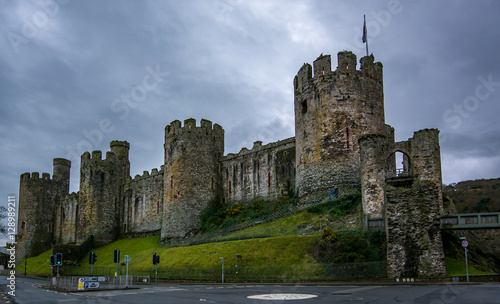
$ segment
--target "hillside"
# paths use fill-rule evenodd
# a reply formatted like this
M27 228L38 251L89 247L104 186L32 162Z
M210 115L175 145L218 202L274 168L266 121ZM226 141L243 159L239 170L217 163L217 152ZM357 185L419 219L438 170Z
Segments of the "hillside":
M443 189L443 193L450 197L456 206L458 213L496 212L500 212L500 178L496 179L483 179L464 181L446 186Z

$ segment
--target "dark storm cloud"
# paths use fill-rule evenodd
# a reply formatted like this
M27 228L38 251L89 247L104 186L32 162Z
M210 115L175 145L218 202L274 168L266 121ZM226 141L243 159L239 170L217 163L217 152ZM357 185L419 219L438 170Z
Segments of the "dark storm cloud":
M321 53L333 55L332 69L336 69L336 52L346 49L353 51L360 59L365 53L365 45L360 42L363 13L367 16L370 52L384 65L384 83L386 122L395 127L398 140L407 140L416 130L433 127L441 129L442 143L443 179L447 183L473 178L496 177L500 171L497 136L499 131L497 114L500 108L500 66L497 62L500 35L499 2L489 1L422 2L401 0L344 2L328 1L243 1L236 0L174 1L53 1L2 2L0 12L0 83L1 153L4 157L0 166L2 181L0 194L6 201L7 193L18 193L19 175L27 171L52 172L52 157L68 157L72 160L71 190L78 190L79 155L86 150L109 150L109 141L117 139L130 141L131 176L160 166L163 160L163 128L173 120L206 118L223 126L226 136L226 153L237 152L244 146L250 149L256 139L265 143L294 136L293 77L305 61L311 63ZM484 84L482 78L494 84L479 90L483 98L477 104L470 96L477 98L477 87ZM155 83L150 76L152 69L160 75Z

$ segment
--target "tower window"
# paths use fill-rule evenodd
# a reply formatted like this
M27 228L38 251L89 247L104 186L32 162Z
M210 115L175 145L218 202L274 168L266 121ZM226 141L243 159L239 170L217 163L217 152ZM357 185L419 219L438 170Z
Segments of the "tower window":
M26 227L26 223L23 221L21 224L21 229L25 229Z
M268 173L268 187L271 187L272 184L271 179L271 175L272 174Z
M349 127L345 127L347 128L344 128L344 137L345 145L345 149L351 149L351 147L350 143L351 137L350 139L351 135L350 132Z
M173 175L171 175L170 180L170 189L173 189L173 183L174 179Z
M159 199L156 203L156 212L158 215L160 208L160 204Z
M301 114L306 114L308 109L307 108L307 100L305 100L301 102Z

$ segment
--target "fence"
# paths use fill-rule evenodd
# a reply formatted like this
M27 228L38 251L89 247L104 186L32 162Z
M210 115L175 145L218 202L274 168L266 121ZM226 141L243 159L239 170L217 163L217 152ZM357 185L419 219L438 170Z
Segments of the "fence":
M268 215L247 221L243 223L224 228L217 231L189 238L181 239L175 239L162 242L162 245L170 247L174 247L196 245L215 242L242 239L246 239L260 237L281 236L280 234L272 235L267 231L258 231L235 233L237 231L254 226L296 213L307 209L327 202L331 200L329 190L322 190L322 197L326 197L321 201L300 203L288 205L276 212ZM359 187L355 186L348 186L340 188L337 200L346 196L360 193ZM344 229L343 224L337 224L340 228L334 226L330 226L335 229ZM300 229L292 228L295 231ZM287 235L285 231L282 235ZM298 235L296 234L287 234L290 235Z
M224 271L224 282L308 282L331 281L354 280L386 278L386 262L347 263L345 264L317 264L295 265L271 266L245 266L243 262L239 262L237 268L226 260ZM175 282L221 282L222 276L222 266L213 267L158 267L158 275L159 281L164 282L168 281ZM155 275L153 267L147 268L135 268L133 267L129 269L130 285L134 284L151 283L155 281ZM99 267L93 272L99 274L99 277L106 277L108 280L103 282L102 288L116 288L114 277L102 274L114 272L116 268L110 267ZM77 286L78 280L81 276L60 277L60 286ZM118 286L124 286L125 282L124 276L118 276Z
M125 275L113 276L100 275L91 277L94 279L90 288L84 284L79 286L80 280L86 278L88 283L91 276L81 275L69 275L58 277L48 277L49 283L50 286L66 290L79 290L79 287L86 289L98 288L100 290L125 288L128 286L146 283L149 283L151 280L149 275L145 276L131 275L127 277ZM100 269L107 273L111 272L111 267L101 267L107 269Z

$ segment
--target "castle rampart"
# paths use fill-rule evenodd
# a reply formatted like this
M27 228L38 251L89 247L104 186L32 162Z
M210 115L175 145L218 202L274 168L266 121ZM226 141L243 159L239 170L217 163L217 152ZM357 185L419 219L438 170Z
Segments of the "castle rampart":
M164 182L163 169L151 169L151 175L148 171L144 171L142 175L136 175L134 179L129 180L125 183L122 209L124 210L121 220L122 226L122 233L126 234L131 233L160 232L161 228L163 201L163 188Z
M60 201L55 207L54 234L54 239L57 244L67 244L76 242L77 219L78 209L78 193L72 193L69 195L63 196Z
M259 141L255 142L251 150L244 148L237 154L229 154L225 156L222 162L224 198L228 203L240 203L247 202L253 199L262 199L273 200L285 195L289 195L295 188L295 138L289 138L284 140L264 145Z

